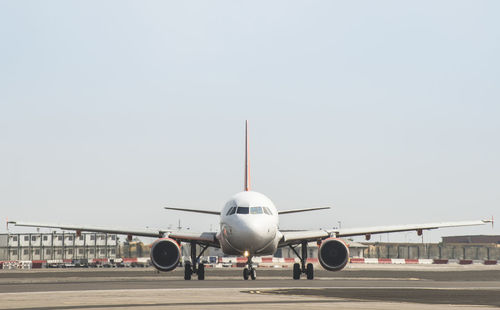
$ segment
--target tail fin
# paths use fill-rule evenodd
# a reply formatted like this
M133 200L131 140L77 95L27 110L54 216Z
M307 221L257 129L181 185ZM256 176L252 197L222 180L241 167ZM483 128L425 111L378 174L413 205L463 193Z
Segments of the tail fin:
M248 131L248 120L246 120L245 125L245 170L244 189L246 191L250 191L250 174L249 170L250 166L249 159L248 151L249 151Z

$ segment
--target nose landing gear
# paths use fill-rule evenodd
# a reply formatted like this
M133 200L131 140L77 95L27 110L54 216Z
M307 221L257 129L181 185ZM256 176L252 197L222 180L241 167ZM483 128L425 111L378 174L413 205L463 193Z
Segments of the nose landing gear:
M290 245L290 247L296 255L300 260L300 264L296 262L293 266L293 279L295 280L299 280L302 273L306 274L308 280L310 280L314 279L314 267L312 263L308 263L306 266L307 258L307 241L303 241L301 245L301 249L302 255L299 255L299 254L294 247Z
M246 266L243 270L243 279L248 281L249 277L253 280L256 280L256 270L253 266L252 261L252 257L249 256L247 261L248 269Z

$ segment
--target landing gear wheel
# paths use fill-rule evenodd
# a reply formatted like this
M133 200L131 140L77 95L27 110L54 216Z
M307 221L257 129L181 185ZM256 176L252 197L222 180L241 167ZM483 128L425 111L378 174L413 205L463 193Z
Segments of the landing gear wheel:
M312 263L308 263L307 266L306 271L307 279L310 280L314 279L314 268Z
M186 262L184 265L185 268L184 277L185 280L191 280L192 271L191 267L191 263L190 262Z
M249 276L249 270L246 268L244 268L243 271L243 276L244 280L248 280Z
M300 279L301 270L300 265L301 264L295 263L293 266L293 279L296 280Z
M253 267L250 271L250 276L252 280L256 280L256 271Z
M199 263L197 272L198 278L198 280L204 280L205 278L205 268L204 264L200 264Z

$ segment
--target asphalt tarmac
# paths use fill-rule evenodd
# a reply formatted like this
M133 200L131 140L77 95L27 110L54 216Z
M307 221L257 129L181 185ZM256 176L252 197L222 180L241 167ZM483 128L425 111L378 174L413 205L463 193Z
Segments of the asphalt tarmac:
M0 271L0 309L105 309L116 308L139 309L161 309L165 308L186 309L233 309L237 307L248 309L296 309L300 308L329 309L333 307L340 309L399 309L403 306L408 309L440 309L496 307L500 308L500 266L412 266L352 265L340 272L328 272L316 267L315 280L291 280L291 269L258 269L257 280L242 280L242 269L229 269L207 268L205 281L196 280L184 281L182 267L170 273L159 273L149 268L133 269L74 269L11 271Z

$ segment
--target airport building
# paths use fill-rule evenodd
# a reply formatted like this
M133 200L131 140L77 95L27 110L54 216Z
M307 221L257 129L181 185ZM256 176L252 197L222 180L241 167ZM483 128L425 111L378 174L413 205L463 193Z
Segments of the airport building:
M28 233L6 234L0 234L0 260L4 260L13 261L15 260L24 261L77 259L116 258L118 253L118 239L115 234L97 233L81 233L81 234L62 232L52 233Z
M55 232L48 233L0 234L0 261L33 261L42 260L109 259L122 258L149 257L150 246L139 241L120 242L115 234L95 233L83 233ZM457 236L443 237L442 243L412 243L354 242L350 240L344 240L349 244L350 258L368 258L421 259L480 260L500 260L500 236L469 235L471 236ZM295 254L289 247L279 248L274 256L284 258L294 258ZM318 248L316 242L310 242L308 246L308 258L317 258ZM224 256L221 250L216 248L209 248L203 256ZM188 257L190 252L188 243L181 246L182 256ZM300 245L295 249L300 253Z
M368 246L364 251L364 258L393 258L416 259L470 260L500 260L500 236L469 235L465 236L455 236L443 237L441 243L385 243L381 242L363 243Z
M448 236L442 237L442 240L444 244L460 243L465 244L469 243L470 244L496 244L500 246L500 235L466 235L462 236Z

